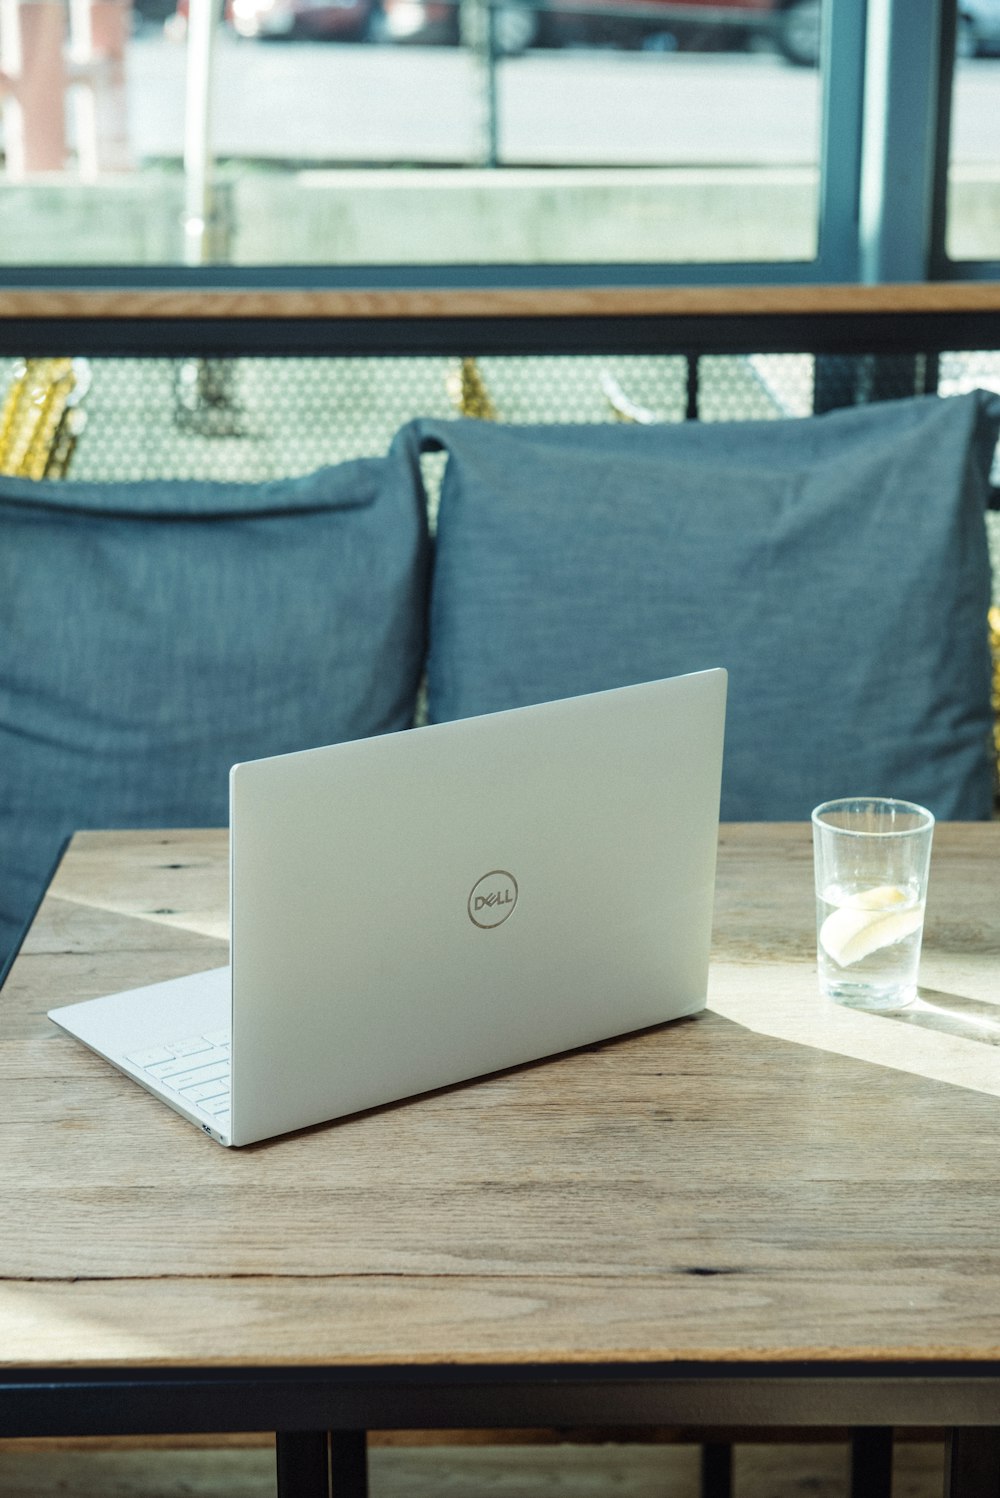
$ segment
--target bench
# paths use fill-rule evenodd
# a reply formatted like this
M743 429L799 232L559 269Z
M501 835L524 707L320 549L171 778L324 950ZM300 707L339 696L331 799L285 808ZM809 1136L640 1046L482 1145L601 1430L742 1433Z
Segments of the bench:
M876 288L389 290L170 292L8 292L0 296L0 352L53 361L41 457L11 442L11 398L0 445L34 480L2 479L10 616L0 715L10 787L4 832L3 943L10 950L67 832L81 825L223 823L229 761L409 725L427 667L430 717L452 717L734 659L724 818L807 816L810 797L852 788L856 776L933 803L941 816L988 816L991 789L968 704L988 675L987 612L998 604L977 509L996 504L980 449L996 425L965 391L1000 380L1000 287L964 285ZM777 510L811 485L811 520L775 531ZM906 583L871 550L912 536ZM869 650L857 623L898 593ZM814 598L809 578L822 526L825 581ZM261 590L249 611L235 556ZM866 533L875 493L895 507ZM671 514L697 520L696 534L673 536ZM271 525L267 560L246 541ZM435 538L442 471L448 500ZM213 643L184 645L186 624ZM815 760L814 774L796 777L795 761ZM231 607L204 601L225 586ZM773 687L798 672L795 693Z

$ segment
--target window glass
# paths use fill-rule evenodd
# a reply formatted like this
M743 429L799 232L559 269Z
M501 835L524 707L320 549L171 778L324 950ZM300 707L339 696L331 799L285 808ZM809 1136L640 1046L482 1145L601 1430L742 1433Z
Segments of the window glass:
M640 263L803 260L816 254L820 117L819 0L492 0L357 0L225 0L225 21L202 26L198 0L3 0L0 68L15 84L2 101L4 173L0 181L0 262L10 264L217 264Z
M1000 0L962 0L958 22L957 56L955 65L948 188L947 253L954 260L1000 258Z

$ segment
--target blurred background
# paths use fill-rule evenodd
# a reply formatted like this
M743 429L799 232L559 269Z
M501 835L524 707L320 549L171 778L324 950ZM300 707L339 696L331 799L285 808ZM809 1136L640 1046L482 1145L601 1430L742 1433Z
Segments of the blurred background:
M0 0L0 266L359 265L469 264L788 265L813 261L819 249L825 91L841 77L826 133L827 171L836 169L837 147L856 148L848 79L865 71L864 6L857 0L223 0L123 0ZM958 0L952 94L948 102L947 255L957 261L1000 261L1000 0ZM839 11L838 64L825 51L836 16ZM911 29L926 30L928 6L917 4Z

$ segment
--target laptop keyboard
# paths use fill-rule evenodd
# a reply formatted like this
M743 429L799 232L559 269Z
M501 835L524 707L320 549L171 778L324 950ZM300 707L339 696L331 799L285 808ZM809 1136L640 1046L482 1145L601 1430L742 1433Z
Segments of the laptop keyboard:
M212 1031L132 1054L125 1058L130 1065L154 1079L160 1088L171 1091L222 1126L227 1125L230 1119L230 1035L228 1031Z

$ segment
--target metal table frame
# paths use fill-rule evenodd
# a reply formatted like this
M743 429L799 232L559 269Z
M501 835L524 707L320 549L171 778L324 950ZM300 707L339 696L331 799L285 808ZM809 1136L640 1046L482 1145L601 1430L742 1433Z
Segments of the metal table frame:
M851 1498L886 1498L890 1492L893 1427L947 1429L946 1498L997 1498L1000 1493L1000 1363L857 1363L743 1364L710 1362L685 1364L459 1365L303 1368L198 1368L5 1370L0 1379L0 1435L6 1437L275 1431L278 1498L364 1498L367 1492L366 1431L406 1429L685 1426L705 1429L702 1472L705 1498L718 1498L730 1489L729 1447L711 1441L711 1428L848 1427L852 1433Z

